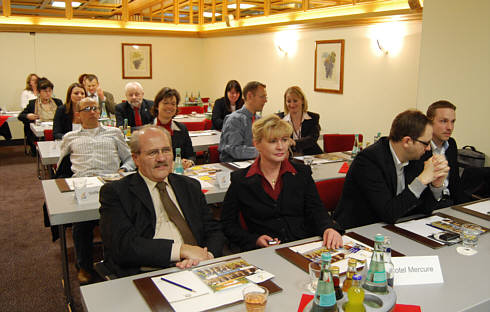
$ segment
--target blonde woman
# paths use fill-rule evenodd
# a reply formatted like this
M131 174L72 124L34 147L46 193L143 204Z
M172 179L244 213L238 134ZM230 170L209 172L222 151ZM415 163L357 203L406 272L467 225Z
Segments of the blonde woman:
M253 137L253 142L259 153L258 157L252 165L246 168L231 173L231 184L225 197L222 215L223 230L229 241L239 246L243 250L247 250L265 247L284 242L288 242L318 235L323 236L323 243L329 248L336 248L342 245L341 235L334 229L334 224L322 203L311 175L311 168L302 164L293 163L288 160L288 150L293 129L290 124L275 115L270 115L255 122L252 127ZM240 215L243 216L247 229L243 228L240 224Z
M26 86L24 90L22 91L21 96L21 108L24 109L28 105L29 101L37 98L39 93L37 87L37 82L39 78L36 74L32 73L27 76L26 81Z
M297 86L289 87L284 94L284 112L278 114L278 116L288 122L293 127L292 137L294 141L292 148L295 155L310 155L321 154L323 151L317 143L320 133L319 114L308 111L308 104L305 96L301 88Z

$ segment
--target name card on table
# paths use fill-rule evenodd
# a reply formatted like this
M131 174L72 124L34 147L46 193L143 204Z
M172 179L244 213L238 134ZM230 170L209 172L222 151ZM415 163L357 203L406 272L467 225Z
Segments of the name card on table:
M438 256L415 256L411 257L393 257L392 261L394 265L394 286L409 285L435 284L444 282Z

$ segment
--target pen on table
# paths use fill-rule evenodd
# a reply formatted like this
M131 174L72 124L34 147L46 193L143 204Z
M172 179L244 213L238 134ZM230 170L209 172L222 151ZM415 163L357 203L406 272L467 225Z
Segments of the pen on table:
M162 280L171 284L182 288L189 291L194 292L196 292L190 288L187 287L177 283L169 280L162 277L161 276L161 280Z

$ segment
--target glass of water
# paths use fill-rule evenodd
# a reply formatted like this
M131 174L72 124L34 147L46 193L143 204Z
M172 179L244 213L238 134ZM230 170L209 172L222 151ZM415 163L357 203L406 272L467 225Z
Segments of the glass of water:
M473 255L477 253L476 247L478 246L478 239L481 232L479 225L468 223L461 226L461 232L460 236L462 241L462 246L457 248L458 253L465 255Z

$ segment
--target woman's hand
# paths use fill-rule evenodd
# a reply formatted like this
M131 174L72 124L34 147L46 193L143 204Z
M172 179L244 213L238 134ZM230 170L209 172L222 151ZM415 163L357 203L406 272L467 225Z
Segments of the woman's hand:
M324 245L329 249L336 249L342 246L343 246L342 236L335 230L331 228L329 228L324 231L323 238L323 245Z
M278 241L278 238L273 238L267 235L261 235L256 241L256 245L261 248L279 244L281 243L279 239Z
M35 120L39 119L39 115L32 113L30 113L26 115L27 119L31 120Z

